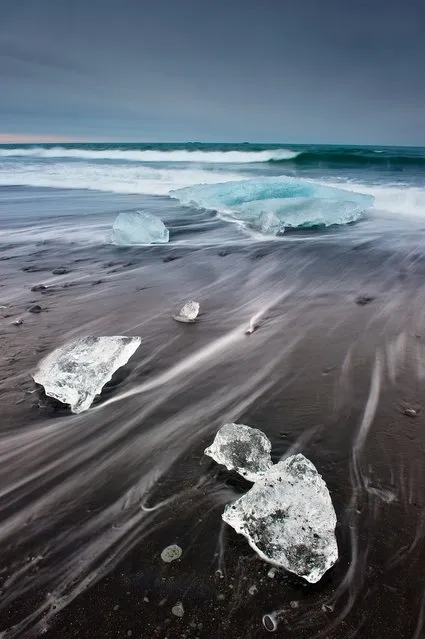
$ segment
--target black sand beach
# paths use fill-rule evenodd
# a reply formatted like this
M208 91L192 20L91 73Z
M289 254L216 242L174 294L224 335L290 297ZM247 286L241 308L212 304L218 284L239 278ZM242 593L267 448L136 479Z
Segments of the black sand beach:
M268 635L274 623L276 637L314 638L421 639L425 624L424 533L424 422L422 387L425 370L425 255L422 249L424 233L417 228L416 239L395 237L384 242L349 231L289 234L279 241L190 248L190 244L124 249L105 244L96 248L49 242L24 250L18 241L1 245L1 425L0 504L1 514L0 629L2 638L99 639L125 637L173 639L256 639ZM272 460L298 450L311 459L327 483L337 514L338 563L314 586L282 570L272 571L233 530L220 522L223 506L249 487L242 479L223 470L202 454L224 422L236 421L260 428L272 440ZM87 414L74 415L37 394L30 375L42 357L65 341L84 335L140 335L143 344ZM189 298L201 302L201 317L194 326L175 323L171 315ZM181 558L169 565L160 560L161 550L174 542L184 550ZM244 335L251 318L259 313L256 332ZM184 607L183 617L171 611L179 601ZM37 304L42 312L27 312ZM64 274L51 274L63 266Z

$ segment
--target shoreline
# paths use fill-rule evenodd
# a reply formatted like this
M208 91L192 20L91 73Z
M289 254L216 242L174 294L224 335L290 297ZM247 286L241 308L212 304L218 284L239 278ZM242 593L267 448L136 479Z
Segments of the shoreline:
M421 387L425 350L423 259L410 252L383 257L368 244L355 251L321 240L320 233L309 244L285 242L228 248L225 255L212 248L182 251L175 245L123 252L113 247L62 250L59 264L57 248L43 247L44 254L7 260L4 285L17 288L10 308L1 310L3 327L0 390L2 397L1 486L10 491L3 504L0 534L7 571L2 578L1 631L38 609L45 617L36 628L50 638L125 636L245 638L265 636L262 616L278 610L278 631L298 639L350 637L360 626L370 639L412 637L416 631L425 584L418 569L424 549L422 456L424 445ZM230 419L262 429L272 441L273 460L298 449L311 459L325 479L337 511L340 560L315 587L281 571L270 579L269 566L257 558L243 539L221 525L220 514L225 503L245 487L202 455L220 425ZM37 408L30 373L43 356L68 339L88 333L140 335L143 343L126 367L126 377L99 403L79 416ZM195 325L180 325L171 319L176 306L190 298L200 301L202 315ZM164 547L176 541L183 549L182 559L166 567L159 557ZM243 334L252 316L263 310L262 324L251 336ZM46 276L54 282L51 291L31 292ZM180 600L185 614L177 619L170 610ZM403 415L403 405L419 410L415 419ZM68 274L53 277L51 271L61 265L70 269ZM37 315L24 312L33 303L46 309ZM363 294L374 298L363 306L355 301ZM23 315L25 324L13 327L13 317ZM37 636L20 629L9 637ZM141 504L161 506L155 511L143 511ZM30 273L21 270L31 265L44 269Z

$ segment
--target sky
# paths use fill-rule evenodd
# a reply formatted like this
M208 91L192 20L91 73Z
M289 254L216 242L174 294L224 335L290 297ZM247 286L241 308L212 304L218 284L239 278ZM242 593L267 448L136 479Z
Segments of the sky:
M425 145L425 0L179 0L0 0L0 141L16 140L219 141Z

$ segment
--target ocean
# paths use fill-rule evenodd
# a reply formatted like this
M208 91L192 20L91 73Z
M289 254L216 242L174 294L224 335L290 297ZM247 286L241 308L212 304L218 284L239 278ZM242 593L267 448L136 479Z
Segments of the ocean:
M0 145L0 553L0 639L103 639L117 637L173 639L257 639L272 634L295 639L420 638L424 633L425 570L425 413L422 406L425 364L425 148L266 144L74 144ZM271 441L273 463L299 451L312 461L328 486L337 516L338 562L314 585L282 569L272 570L221 517L224 507L249 489L249 483L203 454L225 422L243 423L262 430ZM77 415L47 397L31 378L41 359L70 340L90 335L140 336L141 346L86 412ZM138 211L155 214L169 230L169 243L120 247L112 243L112 227L119 213ZM201 313L192 325L172 320L188 299L200 302ZM173 543L182 549L181 557L169 564L161 559L162 550Z
M343 225L358 221L359 228L351 227L352 235L369 232L385 237L387 231L404 233L420 223L425 204L424 176L425 148L228 144L45 144L36 146L4 145L0 147L0 183L2 202L15 208L11 217L46 218L50 213L49 207L43 211L26 207L24 194L42 194L49 199L55 195L68 203L55 206L55 214L61 218L71 210L79 219L79 237L95 243L103 241L106 221L113 221L114 209L152 208L163 215L172 229L173 221L179 226L178 237L173 241L208 244L217 244L237 240L245 242L289 230L317 227L337 229L344 235L350 233ZM265 232L260 220L261 215L277 215L280 224L277 232ZM97 199L92 194L105 193L105 217L89 203ZM179 221L186 220L190 238L186 236ZM58 238L61 234L63 219L57 226ZM111 201L117 202L108 216ZM326 188L339 190L325 192ZM204 218L200 212L208 213Z

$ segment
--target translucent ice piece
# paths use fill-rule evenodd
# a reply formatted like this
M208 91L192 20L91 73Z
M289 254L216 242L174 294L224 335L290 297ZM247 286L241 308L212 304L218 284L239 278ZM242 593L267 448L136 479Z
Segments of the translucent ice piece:
M374 198L369 195L328 186L320 183L287 176L277 177L256 177L252 179L210 184L199 184L170 191L171 197L177 198L183 204L216 211L248 224L266 235L275 235L287 229L324 227L351 223L361 218L367 210L373 206Z
M161 219L156 216L146 212L140 211L134 212L120 213L117 217L114 223L112 233L112 243L119 245L138 245L158 243L167 243L169 240L169 231L165 226Z
M47 395L56 399L65 404L69 404L73 413L79 413L88 409L105 384L111 379L114 372L126 363L138 348L141 341L140 337L111 336L95 337L90 336L75 340L55 350L40 362L39 366L33 377L34 381L43 386Z
M281 223L279 218L272 210L267 212L262 212L258 219L258 223L253 226L258 226L258 230L265 235L270 235L275 236L279 232L284 230L284 225L281 230Z
M200 310L200 306L198 302L193 301L189 301L183 306L178 315L174 316L174 318L176 321L188 323L193 323L196 319L198 315Z
M222 516L223 520L247 538L248 542L261 558L277 566L281 566L312 583L316 583L338 558L338 549L334 531L336 524L336 517L330 495L325 483L313 464L301 454L297 454L271 467L263 477L259 478L250 490L233 504L227 505Z
M272 462L270 457L271 443L264 433L257 429L241 424L229 423L222 426L217 433L212 445L204 451L206 455L212 457L217 463L222 464L229 470L235 470L249 481L255 482L264 475L264 473L270 469Z

